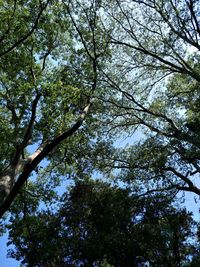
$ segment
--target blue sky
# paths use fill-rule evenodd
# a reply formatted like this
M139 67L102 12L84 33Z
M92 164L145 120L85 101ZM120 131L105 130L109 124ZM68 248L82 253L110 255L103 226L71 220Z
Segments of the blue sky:
M6 233L4 236L0 237L0 267L19 267L20 265L20 263L13 259L7 258L7 247L6 243L8 242L8 237Z

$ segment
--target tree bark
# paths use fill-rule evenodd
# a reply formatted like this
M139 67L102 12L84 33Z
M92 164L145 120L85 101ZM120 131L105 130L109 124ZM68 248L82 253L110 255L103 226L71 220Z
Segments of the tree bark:
M33 154L23 161L19 161L19 163L6 171L0 178L0 217L0 219L9 208L12 203L22 187L29 177L30 175L45 157L55 148L63 141L74 134L80 127L85 119L86 116L89 110L91 104L89 100L89 103L84 109L78 120L72 127L50 142L47 142L41 145Z

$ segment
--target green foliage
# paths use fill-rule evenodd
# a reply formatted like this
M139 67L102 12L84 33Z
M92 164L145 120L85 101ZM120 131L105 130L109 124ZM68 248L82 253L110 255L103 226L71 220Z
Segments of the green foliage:
M58 210L53 213L49 210L43 210L34 207L32 197L26 197L27 212L20 213L22 202L16 203L14 213L10 223L10 243L15 245L15 250L10 250L10 256L22 261L25 266L46 266L52 263L73 266L93 266L94 264L98 266L137 266L137 264L149 262L151 266L184 266L188 261L188 257L196 251L195 246L195 241L191 242L195 235L195 224L190 214L184 209L180 210L173 207L168 199L158 195L155 199L150 197L140 198L131 196L128 190L110 186L109 184L98 181L86 180L88 181L79 181L71 188L69 192L63 195L61 204Z
M10 202L3 211L1 210L6 201L17 196L10 209L9 226L10 244L15 244L15 249L10 250L9 256L22 261L23 266L100 266L104 267L143 266L147 263L151 266L198 266L199 258L195 245L199 246L196 235L196 226L190 214L184 209L175 209L172 200L179 191L190 191L200 196L200 186L194 182L200 171L200 112L199 37L200 33L199 8L199 1L136 1L88 1L76 0L70 1L38 0L0 1L0 174L0 210L1 214L8 210ZM130 143L125 147L115 147L114 141L127 135L131 136ZM134 135L138 131L142 134L143 139L133 143ZM99 181L96 177L109 181L112 185ZM73 186L69 190L65 188L69 183ZM1 225L0 232L3 233L5 226ZM90 180L91 175L95 177L95 181Z

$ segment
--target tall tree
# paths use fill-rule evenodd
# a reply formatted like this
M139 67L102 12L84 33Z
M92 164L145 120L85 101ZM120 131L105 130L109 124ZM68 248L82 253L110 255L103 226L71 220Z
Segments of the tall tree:
M148 0L118 1L75 0L67 1L27 1L0 1L1 22L0 39L1 44L0 53L0 92L1 96L0 107L0 162L0 217L8 210L14 199L18 196L11 210L10 240L15 244L16 248L10 255L32 266L55 266L59 265L74 266L82 263L86 266L99 265L129 266L148 263L153 266L180 266L187 263L190 257L194 254L192 265L198 263L198 256L191 243L187 243L189 237L195 239L191 232L193 222L190 215L184 210L177 210L171 206L168 190L172 199L178 191L190 191L200 196L200 188L195 181L200 173L199 156L199 47L199 0L175 1ZM143 139L135 145L120 149L116 149L111 146L112 140L124 134L131 134L138 129L143 132ZM119 187L126 187L128 181L130 191L100 183L86 182L91 174L99 175L98 171L103 172L106 178L117 178ZM63 179L65 184L68 178L72 178L76 186L69 192L65 193L65 198L60 202L58 187ZM27 180L35 172L37 177L33 177L32 181ZM49 232L53 234L49 243ZM43 203L47 207L42 211ZM37 258L34 252L37 247ZM43 159L47 160L41 165Z
M21 195L13 207L13 216L11 219L10 243L15 245L15 249L10 250L10 256L22 261L25 266L58 266L58 264L65 266L104 266L105 262L111 266L133 266L137 267L148 263L152 266L167 266L185 266L198 250L196 246L200 245L195 240L196 226L190 214L184 209L175 209L171 204L171 200L158 194L156 198L149 197L139 198L136 194L131 196L129 190L121 189L99 181L88 180L83 181L79 180L63 197L62 203L59 209L55 212L48 210L41 211L38 207L39 202L33 200L33 196L28 195L26 199Z
M106 158L106 165L111 167L124 169L121 176L130 181L137 179L142 183L146 182L151 190L168 189L188 191L200 195L199 183L195 181L199 175L200 158L199 129L199 84L200 80L199 71L199 53L200 47L199 42L200 38L199 25L199 1L141 1L112 1L107 4L105 11L109 17L104 25L106 30L110 32L110 37L113 48L111 68L106 71L104 78L109 96L102 99L102 103L109 112L104 121L108 131L115 133L121 131L130 133L137 129L143 132L143 141L117 156Z
M98 60L106 54L107 44L100 46L101 39L99 33L98 5L91 1L86 4L48 1L44 2L38 1L11 1L5 4L1 3L2 19L2 51L0 55L2 59L1 64L1 115L1 166L0 189L1 193L0 206L0 217L7 210L24 183L45 157L55 166L56 158L61 164L65 157L70 163L70 157L66 154L75 153L69 150L74 146L76 141L65 142L81 128L83 141L87 134L83 123L91 105L91 99L97 87ZM78 21L74 11L76 7L79 14ZM88 137L91 133L94 139L95 134L88 130ZM34 152L30 153L30 149L35 148ZM64 141L63 145L56 149ZM87 31L83 28L88 27ZM77 146L79 142L77 138Z

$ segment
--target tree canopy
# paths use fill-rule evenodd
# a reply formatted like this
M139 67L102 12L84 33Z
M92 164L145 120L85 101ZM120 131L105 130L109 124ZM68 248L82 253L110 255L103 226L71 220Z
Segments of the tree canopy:
M145 263L149 262L150 266L186 266L189 261L189 257L198 253L200 245L196 238L197 234L196 224L189 213L184 209L177 209L173 207L169 197L163 196L139 198L133 195L131 197L129 190L111 186L98 180L94 181L88 179L84 181L78 181L68 192L64 194L59 209L55 212L49 210L40 210L38 200L33 202L32 196L23 197L25 196L18 197L17 201L13 210L11 221L9 226L10 230L10 243L15 245L16 249L9 252L12 257L22 260L23 266L121 266L145 266Z
M189 191L195 196L200 197L199 175L200 171L200 115L199 94L200 76L199 72L200 48L200 0L143 0L109 0L71 0L67 1L43 0L11 0L6 2L0 0L0 95L0 216L9 229L11 243L15 245L15 250L9 252L11 256L21 260L28 266L100 266L173 266L198 266L199 257L198 252L194 247L198 242L197 226L189 213L178 205L179 192ZM129 144L118 146L118 140L127 136L131 137ZM52 243L48 241L50 231L52 235ZM139 133L140 137L138 141L133 138ZM37 258L34 251L37 246Z

